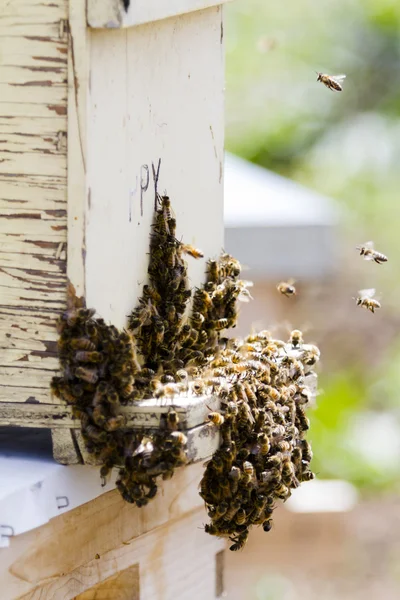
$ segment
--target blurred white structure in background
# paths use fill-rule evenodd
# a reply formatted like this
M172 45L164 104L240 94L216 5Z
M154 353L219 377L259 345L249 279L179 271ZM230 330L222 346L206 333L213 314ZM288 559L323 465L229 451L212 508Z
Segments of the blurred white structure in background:
M292 495L285 504L285 508L292 512L310 513L323 512L344 512L352 510L357 505L358 497L356 489L352 484L345 481L337 480L316 480L307 483L294 490Z
M255 280L272 280L279 278L291 277L305 279L316 278L327 275L335 266L337 246L337 226L339 219L339 211L333 200L317 193L292 181L235 156L225 153L224 194L225 250L233 255L244 265L249 268L248 277Z

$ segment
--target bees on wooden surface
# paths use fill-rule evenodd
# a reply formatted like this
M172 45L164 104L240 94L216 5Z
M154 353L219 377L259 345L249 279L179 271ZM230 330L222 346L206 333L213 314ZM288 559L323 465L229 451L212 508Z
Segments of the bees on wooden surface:
M355 298L357 306L362 306L373 313L376 311L374 310L381 308L380 302L374 298L376 291L374 288L369 289L359 290L357 298Z
M329 75L317 72L318 77L317 80L325 85L329 90L338 92L342 91L342 84L347 75L342 74L338 75Z
M287 297L292 297L292 296L296 295L296 289L294 285L295 281L296 280L290 279L287 282L283 281L278 284L277 287L278 292L283 295Z
M362 245L355 248L360 251L360 255L363 256L364 260L377 262L375 263L380 264L388 261L387 256L379 252L374 249L374 244L371 240Z

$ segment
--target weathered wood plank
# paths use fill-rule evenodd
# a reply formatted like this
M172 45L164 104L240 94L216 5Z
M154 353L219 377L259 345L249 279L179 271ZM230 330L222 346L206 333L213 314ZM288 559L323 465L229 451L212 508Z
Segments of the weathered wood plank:
M14 234L0 234L0 252L7 255L10 259L10 261L15 254L19 259L19 264L24 257L19 256L22 254L26 254L37 259L47 257L50 259L54 259L58 256L61 261L66 260L66 244L56 240L57 241L28 240ZM60 265L60 270L63 270Z
M9 17L0 16L0 38L11 37L16 37L31 40L29 39L39 38L44 42L55 42L62 41L63 38L60 34L60 19L58 18L52 22L53 21L46 22L46 15L45 13L39 23L17 16L12 19ZM22 23L20 19L24 19Z
M42 351L20 349L12 348L7 348L2 350L2 367L14 367L18 368L21 367L33 369L58 371L59 367L58 358L56 352L49 352L48 350Z
M66 176L67 170L65 156L56 154L48 155L41 153L30 153L22 154L12 153L6 154L3 152L0 161L0 173L30 174L34 175L36 174L45 175L47 174L55 176Z
M48 136L50 137L60 131L66 133L67 129L67 120L65 116L60 116L54 115L49 118L37 118L33 119L28 117L24 117L12 118L0 116L0 134L1 136L8 133L13 134L19 133L29 137L29 135Z
M52 40L47 36L40 36L26 35L26 30L23 35L17 36L5 33L1 37L2 59L2 64L7 65L16 65L10 57L16 58L18 56L26 60L30 58L40 57L44 57L49 60L53 58L61 59L67 65L67 41L59 38Z
M135 564L140 563L141 583L141 596L147 600L187 600L187 589L193 591L193 600L215 598L215 554L223 549L225 542L203 534L202 525L206 519L203 502L198 493L198 485L205 467L200 463L177 470L172 479L163 483L159 493L149 505L139 509L123 501L116 490L102 495L92 501L53 519L38 529L20 535L12 539L9 548L0 550L2 600L15 600L25 594L25 600L70 600L86 590ZM83 467L75 466L68 473Z
M7 83L15 85L21 84L26 85L32 85L33 82L47 82L42 84L51 86L55 84L67 84L67 71L66 67L62 65L58 66L51 66L43 67L39 66L36 68L32 66L14 66L0 65L0 79L3 83Z
M49 390L51 379L56 372L52 370L27 368L7 367L0 366L0 381L6 381L6 384L12 387L29 387Z
M66 107L67 98L65 85L48 85L41 82L27 85L11 83L5 83L0 80L0 106L4 103L22 103L36 105L44 104L42 105L57 106L62 105ZM2 110L3 115L8 114ZM59 114L55 111L54 115Z
M23 385L10 386L8 382L1 384L0 385L0 406L3 410L4 404L17 403L22 406L25 403L35 402L46 403L52 402L52 404L62 404L58 399L51 400L49 388L40 388ZM16 420L14 424L25 425L25 423Z
M5 235L19 237L23 239L28 236L32 239L37 239L43 241L66 241L67 222L64 211L64 215L54 219L47 213L43 212L17 209L16 211L10 210L10 217L7 213L9 209L3 209L0 214L0 221L3 238ZM51 218L42 218L42 215L47 217Z
M23 134L14 132L2 131L0 126L0 154L5 153L40 153L50 155L66 154L66 134L64 134L64 142L62 137L63 132L53 132L51 135L44 133L38 135L34 134Z
M89 34L86 23L86 6L84 2L69 2L69 41L68 64L68 244L67 267L68 277L75 287L77 294L86 296L86 225L87 219L86 208L90 203L90 190L87 178L87 111L89 92L90 53ZM106 97L101 100L102 104Z
M47 257L39 255L37 256L27 253L25 257L21 257L20 253L12 252L5 252L1 246L1 241L0 244L0 267L13 268L20 268L21 264L21 258L24 258L24 261L27 268L31 270L40 270L46 272L66 273L66 252L64 249L62 259L57 259L54 257Z
M13 103L4 101L4 102L0 100L0 109L1 113L6 114L11 117L45 118L50 118L57 115L66 117L67 111L66 102L62 101L58 104L33 103L25 102L17 102ZM0 85L0 95L2 90Z

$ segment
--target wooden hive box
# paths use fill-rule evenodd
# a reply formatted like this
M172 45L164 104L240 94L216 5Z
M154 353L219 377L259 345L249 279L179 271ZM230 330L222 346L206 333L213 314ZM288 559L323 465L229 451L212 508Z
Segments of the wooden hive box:
M66 285L68 279L105 320L121 328L136 302L147 274L149 235L157 191L167 190L173 200L178 226L177 236L203 249L206 258L190 265L191 285L197 285L204 279L205 259L219 254L223 243L223 177L224 79L222 0L140 0L130 3L114 0L76 0L12 0L0 13L0 194L2 225L0 232L0 426L51 427L56 459L64 463L78 462L85 458L82 440L71 433L74 426L69 408L48 392L51 379L58 371L56 319L66 306ZM197 427L206 420L204 400L180 409L187 428ZM158 407L148 406L132 416L131 425L156 422ZM195 447L192 456L205 454Z

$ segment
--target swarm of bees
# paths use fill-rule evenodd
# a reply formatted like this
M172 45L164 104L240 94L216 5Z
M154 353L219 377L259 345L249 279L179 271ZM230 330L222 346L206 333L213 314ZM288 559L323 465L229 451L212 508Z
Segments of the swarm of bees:
M251 282L240 280L241 267L239 262L227 253L207 262L206 283L194 290L191 313L186 312L192 293L188 285L186 257L202 258L202 251L179 241L175 236L176 223L168 196L159 196L150 240L149 283L145 285L137 306L128 317L128 329L120 331L96 316L75 293L73 286L69 285L67 309L58 321L59 353L62 375L52 379L52 392L72 406L74 416L81 420L82 433L88 450L101 465L100 474L105 482L114 467L118 469L117 487L124 499L141 507L157 495L157 478L170 479L176 468L186 463L186 435L181 430L178 414L172 407L164 416L159 429L144 432L128 428L121 407L148 398L157 398L171 405L175 396L213 395L220 399L221 411L209 411L209 426L220 428L222 444L208 463L200 487L200 493L206 503L211 521L205 528L207 533L230 537L233 551L242 548L246 542L251 525L261 524L266 532L270 529L276 500L285 500L300 482L314 478L309 466L313 452L304 437L309 425L305 410L311 395L303 379L319 360L319 350L314 346L305 346L301 331L293 330L287 343L273 339L270 332L263 331L240 340L223 336L223 330L236 326L239 301L249 302Z
M201 395L206 388L207 377L202 376L205 367L219 351L219 342L222 330L237 325L237 300L248 301L250 282L239 281L240 267L238 262L225 252L219 261L209 260L206 283L194 292L193 307L190 317L184 316L192 293L188 286L187 267L184 256L199 258L203 256L201 251L177 240L175 236L176 225L168 196L158 197L159 207L155 214L150 243L149 284L145 284L137 308L128 316L128 330L121 331L95 316L95 310L86 308L84 298L78 298L72 285L68 287L67 310L60 318L57 325L59 336L58 346L62 375L52 379L51 392L72 406L74 416L81 420L83 437L88 450L101 464L100 474L105 482L114 467L120 468L117 486L125 500L144 506L157 492L156 478L160 476L166 479L172 476L174 469L186 462L186 436L181 432L177 412L170 411L160 430L148 433L128 430L121 407L146 398L172 399L178 395Z
M270 332L265 331L249 336L243 340L228 340L220 355L210 363L211 375L221 370L220 364L225 363L225 383L217 392L221 400L221 414L214 412L209 415L210 421L220 429L222 444L208 463L200 485L200 493L206 504L211 523L204 526L208 534L229 538L232 543L229 550L238 551L245 545L252 525L261 525L266 533L271 529L273 512L278 500L286 500L300 483L315 478L309 466L312 456L311 446L305 439L310 424L305 412L311 396L310 390L304 384L304 377L319 360L319 350L314 346L303 347L302 331L292 330L287 344L273 339Z

